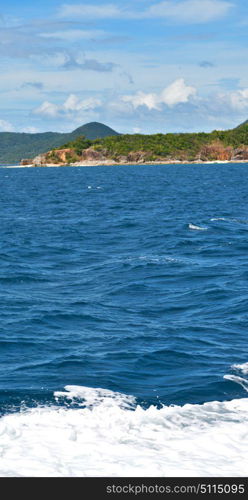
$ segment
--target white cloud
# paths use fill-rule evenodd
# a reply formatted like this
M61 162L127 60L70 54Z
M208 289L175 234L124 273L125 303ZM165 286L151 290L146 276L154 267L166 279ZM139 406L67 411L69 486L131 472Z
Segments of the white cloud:
M231 106L234 110L241 111L246 110L248 107L248 88L242 90L238 90L237 92L231 92L229 95L230 102Z
M186 85L184 79L176 79L171 85L164 89L160 96L161 102L167 105L167 106L172 107L178 104L179 103L183 103L188 102L188 101L190 97L195 95L196 94L196 90L194 87Z
M149 110L156 109L160 109L159 104L159 99L157 95L153 93L145 94L144 92L140 91L138 93L134 95L124 96L122 97L122 101L131 103L132 105L135 109L140 106L146 106Z
M57 117L59 113L60 109L60 107L48 101L44 101L39 107L34 110L35 115L36 114L43 115L50 117Z
M108 4L97 6L93 6L89 4L65 4L61 7L59 15L62 17L92 19L123 18L137 19L152 18L162 18L173 22L180 23L200 24L216 20L228 14L234 5L234 4L226 0L182 0L176 1L172 0L168 0L152 4L143 10L122 9L112 4Z
M0 131L5 132L13 132L14 130L14 128L12 124L7 121L3 120L0 120Z
M49 118L57 118L61 116L66 116L73 117L82 112L90 111L95 109L101 105L101 101L95 98L91 98L80 100L79 97L74 94L70 94L63 104L60 105L54 104L48 101L44 101L40 106L33 111L34 114L41 115L45 116Z
M93 6L89 4L65 4L61 6L60 15L62 17L71 17L75 18L80 17L91 19L100 18L118 18L121 14L121 10L116 6L112 4L107 4L100 6Z
M39 129L35 127L31 126L27 126L29 127L24 127L21 131L21 132L26 133L38 133L39 131Z
M102 102L98 99L94 98L89 98L84 100L80 100L76 95L72 94L67 98L63 106L66 112L69 111L85 111L93 109L100 106Z
M105 36L106 34L107 33L102 30L90 30L70 29L72 30L57 31L53 32L41 33L38 35L44 38L46 38L59 39L69 41L71 42L76 41L83 39L90 39L97 38L101 36Z
M219 19L227 14L233 6L233 4L227 1L221 0L185 0L177 2L169 0L171 1L165 1L155 4L148 8L145 14L148 17L162 17L176 22L193 23L199 24Z
M171 108L180 103L184 103L188 102L190 97L192 97L196 94L196 90L193 86L188 86L183 79L176 79L172 84L167 87L159 94L152 93L146 94L140 91L136 94L122 97L123 101L131 104L135 109L141 106L146 106L150 110L161 110L163 104Z

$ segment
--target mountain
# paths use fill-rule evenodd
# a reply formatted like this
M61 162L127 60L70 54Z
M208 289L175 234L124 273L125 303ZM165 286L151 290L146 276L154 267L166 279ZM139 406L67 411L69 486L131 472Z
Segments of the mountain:
M103 124L96 122L91 122L80 127L73 131L70 136L72 138L69 140L73 140L80 136L85 136L87 139L94 140L98 138L103 138L105 137L119 135L116 131L109 127Z
M32 158L39 154L60 146L61 144L75 140L77 137L84 136L88 139L93 140L98 138L102 138L119 135L116 131L105 125L97 122L91 122L80 127L70 133L63 133L49 132L33 134L29 133L0 132L0 164L15 164L20 162L24 158Z

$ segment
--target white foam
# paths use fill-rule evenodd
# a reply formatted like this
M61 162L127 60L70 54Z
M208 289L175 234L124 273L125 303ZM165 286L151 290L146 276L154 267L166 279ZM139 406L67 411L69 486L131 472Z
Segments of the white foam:
M134 258L129 258L129 260L135 260L144 261L148 263L152 263L156 264L157 263L161 264L166 263L175 263L182 262L177 258L173 257L164 255L142 255L137 258L133 257Z
M229 380L240 385L244 388L247 393L248 391L248 381L246 378L236 375L230 375L228 374L223 376L224 379ZM232 370L239 372L244 376L248 374L248 363L243 363L245 364L235 364L231 366Z
M227 219L223 217L219 217L217 218L212 218L209 220L214 221L224 221Z
M219 217L217 218L212 218L209 220L214 221L223 221L235 223L242 224L247 224L248 222L248 220L244 219L240 219L227 217Z
M241 377L234 375L225 375L223 378L234 382L240 384L248 393L248 381L245 379Z
M243 364L236 364L232 365L232 367L231 368L235 370L239 371L245 375L248 375L248 362L247 362Z
M81 400L81 405L88 407L96 406L101 405L106 407L117 405L122 408L132 408L134 405L136 400L134 396L124 394L118 392L114 392L110 390L99 388L93 388L82 386L68 386L64 387L66 391L56 391L54 394L55 398L57 401L61 398L65 398L71 401L75 399Z
M65 392L57 392L55 398L80 399L83 405L77 409L69 407L51 407L37 408L21 413L11 414L0 418L0 476L89 476L176 476L246 476L248 448L247 432L248 416L248 399L235 400L228 402L211 402L200 405L171 406L160 409L152 406L146 410L138 406L132 409L134 398L110 391L72 386L67 386Z
M183 263L193 263L193 259L186 258L182 259L181 257L174 257L167 255L146 254L148 255L133 256L119 257L112 258L107 262L110 263L114 263L118 262L125 263L132 263L137 264L141 263L148 264L160 264Z
M188 229L201 231L205 231L208 229L205 227L203 227L195 225L190 223L188 226L190 228Z

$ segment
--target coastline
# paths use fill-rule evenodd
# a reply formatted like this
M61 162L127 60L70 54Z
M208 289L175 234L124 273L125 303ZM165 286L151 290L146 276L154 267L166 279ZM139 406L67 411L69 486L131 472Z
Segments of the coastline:
M205 165L228 164L248 164L248 160L227 160L219 161L221 160L209 161L180 161L180 160L157 162L158 161L144 162L117 162L105 160L101 162L99 161L90 161L78 162L71 164L67 164L63 163L59 164L49 163L41 165L30 164L24 165L0 165L0 168L20 168L55 167L79 167L112 166L142 166L165 165Z

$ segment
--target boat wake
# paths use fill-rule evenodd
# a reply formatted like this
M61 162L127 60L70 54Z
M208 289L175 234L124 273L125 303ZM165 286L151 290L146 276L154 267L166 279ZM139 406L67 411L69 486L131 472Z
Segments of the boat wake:
M54 396L63 406L52 406L40 407L4 416L0 420L0 451L1 457L0 476L34 476L38 477L67 476L133 476L175 476L244 476L248 473L246 464L248 449L247 431L248 417L248 398L234 400L226 402L208 402L202 405L188 404L184 406L163 406L160 410L154 406L145 409L136 404L134 397L106 390L77 386L66 386L64 392L56 392Z

